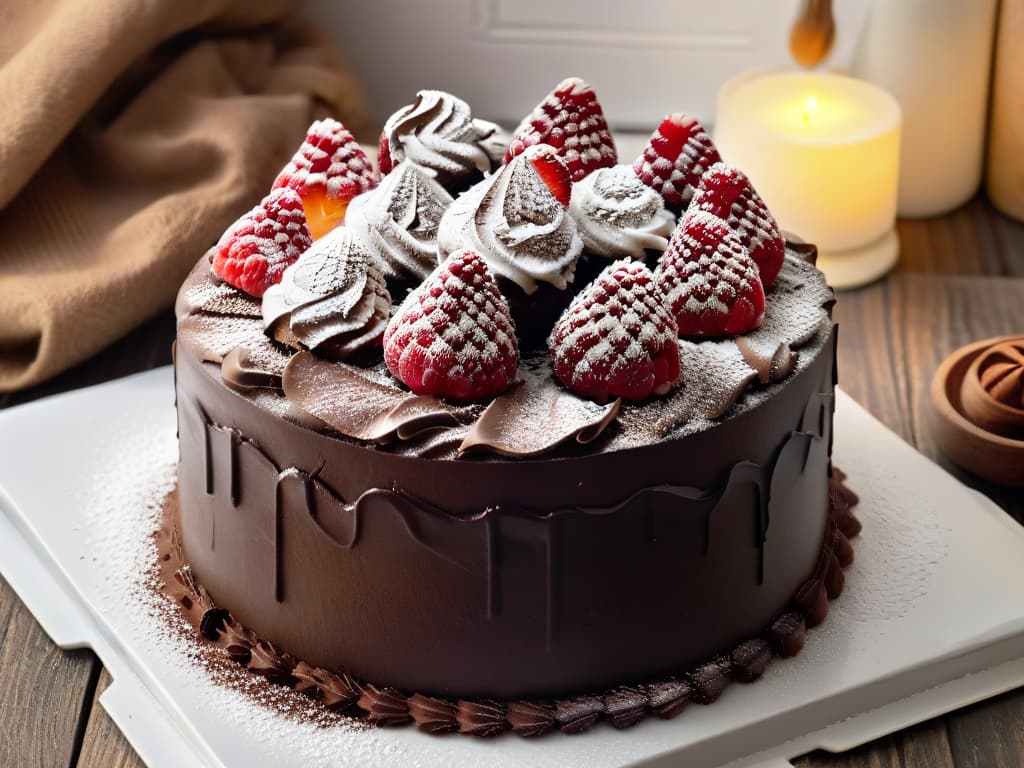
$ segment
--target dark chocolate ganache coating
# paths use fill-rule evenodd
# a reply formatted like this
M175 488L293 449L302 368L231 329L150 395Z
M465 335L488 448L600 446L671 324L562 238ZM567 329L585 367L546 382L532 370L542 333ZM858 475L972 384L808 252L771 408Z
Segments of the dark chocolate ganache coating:
M496 461L415 457L360 444L287 418L227 385L190 339L178 339L176 374L180 445L179 481L182 546L196 576L217 602L260 636L308 663L426 695L504 699L556 696L642 680L681 669L751 637L782 613L819 558L827 519L836 333L830 325L821 344L801 352L800 365L739 412L689 434L585 453Z

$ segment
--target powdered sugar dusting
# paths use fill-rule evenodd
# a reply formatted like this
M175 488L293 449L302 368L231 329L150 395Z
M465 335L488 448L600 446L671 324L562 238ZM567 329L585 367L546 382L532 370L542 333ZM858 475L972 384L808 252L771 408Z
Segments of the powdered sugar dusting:
M291 187L303 198L313 192L318 192L336 200L347 200L375 186L379 180L372 164L352 134L337 120L328 118L311 123L304 142L273 183L274 188Z
M179 339L190 346L204 361L220 363L228 352L239 346L256 347L264 342L263 322L257 318L193 314L178 321L177 331Z
M334 714L297 692L272 684L229 661L224 653L199 641L172 601L160 592L155 533L159 526L162 502L175 483L173 434L156 441L150 432L140 431L116 452L114 462L96 476L92 487L85 490L88 539L84 548L104 574L97 587L95 606L123 645L146 660L146 667L165 690L175 691L175 702L187 709L189 720L210 738L212 728L229 731L242 753L271 755L303 765L322 766L398 763L411 764L415 761L399 743L355 720Z

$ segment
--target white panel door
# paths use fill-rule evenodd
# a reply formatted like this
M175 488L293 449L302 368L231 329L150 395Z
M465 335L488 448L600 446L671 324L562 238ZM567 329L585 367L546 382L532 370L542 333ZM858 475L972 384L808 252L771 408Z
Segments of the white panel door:
M380 120L411 100L419 88L441 88L467 99L476 115L512 125L564 77L577 74L594 85L615 128L649 130L668 111L684 110L710 121L718 86L732 75L753 66L776 66L787 62L786 41L798 0L501 0L306 0L306 12L328 31L352 67L365 81L372 109ZM865 0L838 2L839 41L833 59L847 58L845 40L859 31Z

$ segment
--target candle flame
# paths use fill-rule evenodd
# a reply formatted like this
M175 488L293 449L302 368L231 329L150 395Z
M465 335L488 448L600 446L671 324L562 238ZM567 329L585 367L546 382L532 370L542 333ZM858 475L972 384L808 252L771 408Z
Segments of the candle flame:
M805 123L809 123L812 116L818 112L819 106L817 98L812 95L807 98L803 115L803 119Z

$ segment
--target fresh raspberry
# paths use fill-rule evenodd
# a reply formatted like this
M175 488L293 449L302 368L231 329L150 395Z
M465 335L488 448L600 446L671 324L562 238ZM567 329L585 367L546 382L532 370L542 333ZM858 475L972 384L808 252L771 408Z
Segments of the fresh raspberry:
M633 164L634 171L643 182L660 193L668 205L683 209L690 201L704 171L722 160L710 136L701 124L694 118L682 113L675 113L666 117L652 135L642 154Z
M559 157L556 150L546 152L537 150L530 159L534 168L551 193L564 207L568 208L570 202L572 187L572 181L569 170L565 164Z
M445 397L457 401L470 401L490 398L504 391L515 376L519 358L514 326L507 301L501 294L483 259L472 250L461 250L452 254L407 297L390 321L384 335L385 362L391 372L417 394Z
M567 166L573 181L578 181L596 169L616 165L617 152L600 104L592 87L580 78L568 78L560 83L517 127L505 156L506 163L530 145L547 144L555 148Z
M722 219L703 211L695 211L691 208L673 233L667 249L660 258L655 271L655 279L668 301L668 305L675 318L680 336L714 337L740 334L757 328L762 322L765 309L765 297L757 266L738 237Z
M667 393L677 384L680 373L680 364L676 325L649 269L639 261L624 259L607 266L595 280L575 298L556 325L549 340L551 363L556 377L573 392L601 403L615 397L636 400Z
M688 210L700 210L707 211L725 220L736 233L758 267L761 281L766 290L770 290L782 266L785 254L785 243L776 221L746 175L720 161L705 171Z
M302 201L295 191L287 187L274 190L258 205L231 225L222 236L216 248L213 261L213 272L223 280L257 298L261 297L267 288L280 282L284 270L298 259L313 243L304 215Z
M287 186L295 190L302 199L310 229L314 238L320 237L339 223L343 217L349 201L355 196L377 186L379 178L372 164L351 133L338 121L328 118L312 123L304 141L290 161L281 171L273 184L274 189Z

